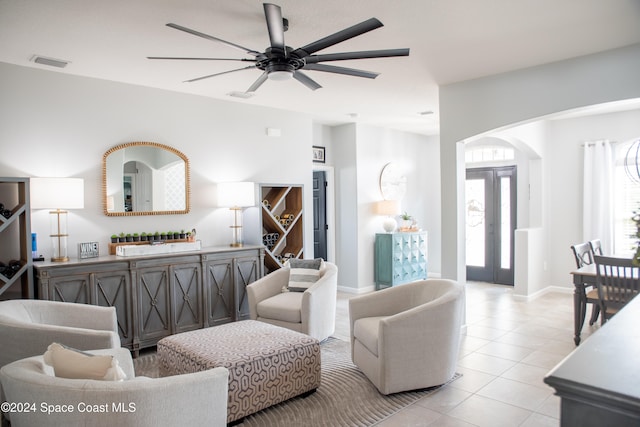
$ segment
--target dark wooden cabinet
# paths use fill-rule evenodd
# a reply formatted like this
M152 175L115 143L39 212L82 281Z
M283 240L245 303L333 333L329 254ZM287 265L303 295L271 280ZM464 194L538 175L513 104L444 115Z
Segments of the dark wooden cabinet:
M37 285L41 299L117 307L118 327L122 345L135 351L154 345L163 337L173 334L249 318L246 286L263 276L264 249L261 245L241 248L208 248L191 252L138 257L105 256L93 259L53 263L41 262L35 264Z

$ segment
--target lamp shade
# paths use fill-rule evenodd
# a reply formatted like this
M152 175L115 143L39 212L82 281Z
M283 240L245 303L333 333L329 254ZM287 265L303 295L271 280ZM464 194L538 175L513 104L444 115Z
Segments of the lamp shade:
M252 182L227 182L223 183L218 183L217 185L218 207L248 207L256 205L255 198L255 184Z
M381 215L395 216L400 214L400 204L398 200L383 200L379 201L375 204L374 211L376 214Z
M84 180L80 178L30 178L30 200L32 209L84 209Z

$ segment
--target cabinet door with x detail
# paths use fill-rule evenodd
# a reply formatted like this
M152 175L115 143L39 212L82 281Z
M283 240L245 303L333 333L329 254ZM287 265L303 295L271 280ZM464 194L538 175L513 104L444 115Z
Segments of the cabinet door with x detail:
M139 316L137 320L138 324L138 337L142 348L148 341L153 344L163 337L171 334L169 269L166 265L159 267L153 267L143 268L138 271L136 283Z
M191 264L181 264L170 267L172 296L173 300L172 305L173 333L177 333L200 328L203 326L202 304L201 297L202 293L201 288L202 285L200 264L195 263Z
M207 296L208 300L207 307L208 326L214 326L235 321L234 294L233 265L232 259L216 259L205 262L205 285L207 289Z

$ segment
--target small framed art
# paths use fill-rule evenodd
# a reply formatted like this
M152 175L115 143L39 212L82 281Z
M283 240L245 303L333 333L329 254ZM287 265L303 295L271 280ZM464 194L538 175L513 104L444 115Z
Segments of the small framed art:
M313 151L313 162L318 163L325 163L325 147L319 146L314 146L312 147Z

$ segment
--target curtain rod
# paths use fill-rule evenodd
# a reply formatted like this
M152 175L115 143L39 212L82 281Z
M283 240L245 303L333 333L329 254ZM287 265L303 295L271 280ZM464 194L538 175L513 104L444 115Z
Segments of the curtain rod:
M581 147L594 146L599 142L608 142L612 145L618 144L619 142L620 141L602 140L599 140L595 141L583 141L580 145Z

